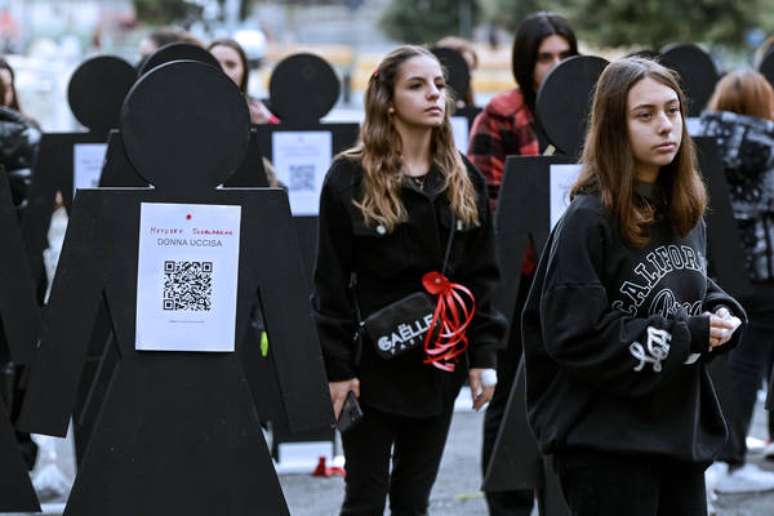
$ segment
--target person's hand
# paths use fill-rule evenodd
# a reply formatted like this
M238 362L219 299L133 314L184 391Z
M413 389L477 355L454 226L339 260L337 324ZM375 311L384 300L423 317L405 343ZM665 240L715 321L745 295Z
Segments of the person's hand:
M710 316L710 350L726 344L732 337L737 328L741 325L741 321L738 317L732 316L728 309L724 307L719 307L714 314L707 312L704 314Z
M328 383L330 395L336 420L338 420L344 403L349 392L352 391L357 399L360 394L359 385L359 381L356 377L348 380L332 382Z
M469 372L469 381L473 402L473 407L477 412L483 405L491 400L495 390L496 382L482 381L482 373L488 370L481 368L472 368Z

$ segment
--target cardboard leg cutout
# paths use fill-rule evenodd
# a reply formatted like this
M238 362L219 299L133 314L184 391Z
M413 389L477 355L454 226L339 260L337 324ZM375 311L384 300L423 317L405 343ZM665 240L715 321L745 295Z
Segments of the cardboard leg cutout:
M14 430L10 422L9 415L3 402L0 397L0 512L40 512L40 507L25 464L20 453Z

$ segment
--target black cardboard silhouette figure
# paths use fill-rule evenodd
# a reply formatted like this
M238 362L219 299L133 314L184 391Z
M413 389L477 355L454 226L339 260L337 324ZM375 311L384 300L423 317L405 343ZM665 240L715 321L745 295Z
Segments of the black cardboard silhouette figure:
M339 97L341 86L338 78L332 66L323 59L313 54L299 53L287 57L278 63L271 76L269 87L271 109L280 119L284 123L288 124L317 122L331 110Z
M707 104L714 90L715 85L719 79L719 74L712 59L708 54L695 44L679 44L665 47L659 59L661 64L677 72L680 76L681 84L688 99L688 109L687 116L692 117L699 116Z
M496 217L498 252L502 281L495 295L498 307L509 319L509 331L520 331L520 314L514 313L521 284L521 272L524 253L531 239L538 257L550 233L550 166L574 163L583 143L586 121L597 80L607 64L606 60L593 56L577 56L562 61L546 77L538 93L536 105L537 117L545 136L558 152L551 156L512 156L506 159L504 180L500 192ZM523 359L519 366L484 478L483 489L490 492L538 488L538 504L541 515L559 516L569 514L556 476L547 459L541 455L527 422L525 401L526 385Z
M339 81L331 65L316 55L302 53L287 57L276 66L271 76L269 89L270 93L269 105L282 122L277 125L265 124L256 126L259 147L267 159L277 165L273 150L273 134L289 132L323 131L331 134L332 156L354 145L358 137L359 127L358 123L321 123L320 119L329 113L335 104L340 92ZM313 441L333 441L334 433L330 428L323 427L302 433L292 432L282 417L282 407L275 401L269 401L269 406L264 406L264 415L272 422L274 455L278 457L278 445L284 442ZM304 262L304 280L310 293L317 239L317 215L301 215L293 217ZM270 339L268 360L246 361L247 367L253 370L249 377L254 392L272 392L276 389L275 382L267 381L271 376L260 372L270 370L273 357L273 344ZM297 191L292 179L285 184L291 197ZM281 181L283 171L277 168L278 175ZM276 396L267 399L277 400Z
M470 95L471 83L471 72L467 62L463 56L459 51L450 48L442 47L434 47L430 49L438 59L446 70L447 84L451 89L456 100L456 108L452 116L452 124L455 117L464 117L467 124L467 134L465 140L465 147L459 147L463 150L467 149L467 143L469 139L469 133L474 121L475 117L481 112L481 108L466 102Z
M289 57L279 63L272 73L270 84L270 106L282 122L277 125L264 124L256 127L258 135L258 145L266 158L273 162L273 149L272 138L274 133L281 132L312 131L326 131L332 134L332 156L354 145L358 139L359 127L358 123L321 123L320 119L326 115L334 105L339 94L338 82L331 66L320 57L310 54L298 54ZM311 278L314 262L314 255L316 247L317 223L317 216L296 216L297 229L306 265L307 277ZM292 185L288 185L290 195L294 195Z
M139 75L141 76L155 68L166 63L179 60L191 60L210 65L216 68L220 69L220 65L216 58L207 50L199 46L193 44L181 42L176 42L165 45L158 49L145 60L140 68Z
M13 204L6 174L0 172L0 234L4 243L0 247L0 348L8 347L0 350L0 366L8 359L16 364L29 364L32 358L37 337L40 327L40 315L35 299L15 209ZM40 507L17 442L7 406L0 395L0 512L40 511ZM9 394L13 395L13 385Z
M141 78L128 95L122 111L121 134L131 163L155 188L82 190L75 202L47 314L48 332L44 335L30 380L27 399L20 420L22 428L52 435L63 435L75 396L78 376L94 317L102 295L107 302L121 359L114 373L64 515L90 516L192 514L288 514L287 508L258 423L254 402L246 383L239 354L255 294L260 290L286 413L291 429L298 430L334 423L320 353L295 242L285 193L277 189L216 189L240 163L249 140L249 112L237 87L223 74L206 65L192 62L173 62L160 66ZM134 350L140 206L145 202L242 206L234 353L154 352ZM214 97L222 98L217 106L205 100Z
M113 338L106 309L103 305L98 316L78 391L78 399L74 412L76 458L80 464L99 408L107 388L107 383L118 360L118 351L110 343ZM104 166L99 183L99 187L147 187L148 183L136 170L127 157L120 131L114 129L110 131ZM244 159L237 170L225 183L225 187L267 187L268 183L262 160L257 145L257 137L255 129L251 129L247 151ZM172 44L161 48L146 61L143 67L144 73L173 60L188 60L200 62L212 66L220 71L220 66L210 53L200 47L189 44ZM271 369L263 373L263 375L274 373ZM212 98L210 102L217 103L218 99Z
M68 86L68 97L73 114L88 130L88 132L66 133L46 133L42 136L28 196L28 206L24 214L22 227L32 274L37 281L43 281L43 261L42 254L48 245L47 238L56 192L61 192L65 207L69 212L72 202L74 190L74 149L77 144L103 144L107 142L108 131L118 125L121 103L136 78L135 69L127 62L114 56L99 56L86 60L75 70ZM38 283L37 288L41 291L45 286Z
M550 166L575 163L569 157L555 155L551 156L510 156L506 162L506 171L500 193L496 218L499 263L503 280L496 294L497 307L509 317L509 331L520 331L520 314L514 312L521 285L522 260L528 244L531 239L538 258L550 233L550 209L548 201L550 193ZM483 490L491 492L538 488L540 514L554 516L569 514L552 468L545 461L539 451L526 417L526 381L523 360L520 360L513 386L484 477ZM557 118L557 122L572 123L574 122Z
M199 62L212 66L218 70L222 70L218 61L208 50L193 44L181 42L167 44L149 56L140 69L140 76L159 66L173 61L188 60ZM104 173L105 178L99 186L146 186L147 182L140 177L127 162L123 148L123 142L114 139L118 137L111 134L110 143L115 149L108 148L108 157ZM250 134L249 146L244 159L237 170L226 182L223 186L232 187L248 186L253 187L264 187L269 186L257 142L257 136L253 129ZM210 102L216 102L216 99L209 99Z
M768 81L774 89L774 47L771 51L770 49L761 62L759 66L759 72L766 77Z
M446 71L447 79L447 86L451 88L454 98L458 100L464 100L468 97L470 89L471 75L469 67L466 60L460 52L451 48L441 47L434 47L430 50L438 59Z
M563 61L548 73L538 91L536 102L536 113L539 123L550 143L554 145L560 154L576 159L579 157L586 129L587 115L589 111L595 85L599 76L607 65L609 61L595 56L573 56Z

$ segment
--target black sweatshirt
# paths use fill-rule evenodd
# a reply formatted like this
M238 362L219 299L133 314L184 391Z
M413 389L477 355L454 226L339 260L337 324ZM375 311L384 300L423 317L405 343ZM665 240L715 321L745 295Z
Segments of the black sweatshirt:
M451 222L451 209L440 172L433 168L428 174L422 191L407 182L399 192L409 219L390 232L380 225L367 225L352 200L361 198L363 170L359 161L347 158L337 158L325 178L320 200L318 246L312 301L329 382L358 377L361 385L361 402L386 412L415 417L435 416L450 406L466 372L467 367L496 367L496 353L504 334L506 321L491 305L491 295L499 279L494 237L485 180L472 165L463 158L477 194L480 222L476 227L457 227L447 273L449 279L467 286L476 296L477 312L467 332L470 347L455 373L450 374L423 363L424 354L420 347L388 360L377 355L373 343L365 337L361 362L357 364L353 336L356 326L352 301L347 288L352 271L357 274L357 295L363 318L391 303L423 290L421 279L424 273L441 269Z
M625 244L610 213L603 207L598 193L577 195L554 230L545 247L523 315L523 334L527 372L527 405L529 421L543 454L581 450L657 454L692 462L710 462L727 439L726 426L705 364L717 351L709 352L709 317L701 314L724 305L744 321L744 309L706 276L705 227L703 220L684 237L678 237L664 219L650 226L651 241L641 250ZM723 349L729 349L740 339L741 327Z

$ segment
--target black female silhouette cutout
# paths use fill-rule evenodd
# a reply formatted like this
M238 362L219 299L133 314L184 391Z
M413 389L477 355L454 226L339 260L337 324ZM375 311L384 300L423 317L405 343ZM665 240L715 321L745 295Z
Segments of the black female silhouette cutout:
M42 253L47 246L47 238L56 192L61 192L66 210L70 210L74 192L74 147L79 144L106 144L109 130L118 127L121 104L136 78L135 69L123 59L111 56L97 56L83 62L74 72L68 84L68 101L73 114L89 132L45 133L41 140L28 196L28 206L24 214L22 229L30 262L30 268L36 282L44 282ZM45 285L39 283L36 288L44 291Z
M300 258L285 193L276 189L217 189L241 163L249 138L249 113L238 89L225 75L210 66L186 60L165 64L144 75L131 90L122 108L121 133L130 162L154 188L82 190L76 198L53 288L45 331L31 376L19 426L49 435L63 435L74 400L79 373L97 309L103 297L108 307L120 355L64 515L88 516L189 514L194 515L288 514L287 507L260 430L254 400L246 381L239 355L256 292L261 298L287 417L292 429L301 430L334 423L321 358L307 297ZM142 202L241 206L238 279L235 327L224 327L222 332L235 335L235 351L215 353L138 351L134 349L140 216Z

